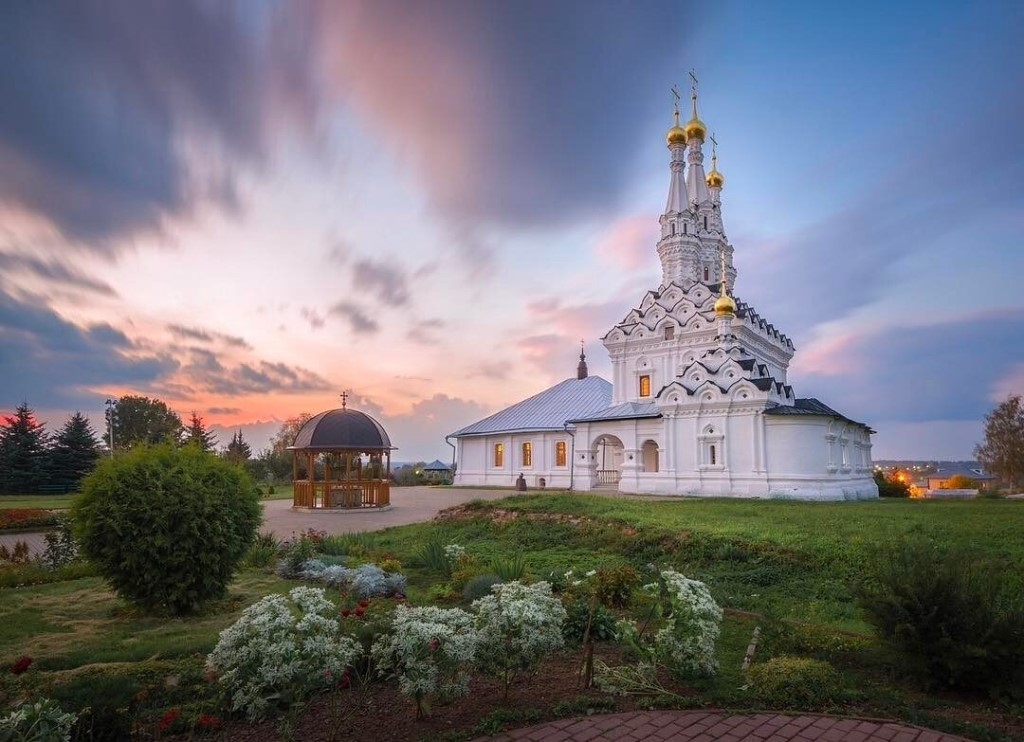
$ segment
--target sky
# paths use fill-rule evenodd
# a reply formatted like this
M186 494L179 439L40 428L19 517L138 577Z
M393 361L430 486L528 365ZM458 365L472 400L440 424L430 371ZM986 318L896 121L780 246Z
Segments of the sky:
M26 401L53 430L77 409L103 427L104 400L127 393L158 397L184 417L195 411L227 442L238 428L258 450L289 416L339 407L338 393L383 422L403 460L451 458L444 435L574 374L582 337L592 373L608 376L610 365L599 338L661 280L654 241L667 190L671 86L699 77L700 115L719 141L723 217L738 272L736 294L793 339L797 351L788 377L799 397L815 397L876 429L874 458L969 459L988 410L1011 393L1024 394L1024 148L1019 133L1024 115L1024 4L1011 2L794 3L372 1L40 0L0 5L0 413Z

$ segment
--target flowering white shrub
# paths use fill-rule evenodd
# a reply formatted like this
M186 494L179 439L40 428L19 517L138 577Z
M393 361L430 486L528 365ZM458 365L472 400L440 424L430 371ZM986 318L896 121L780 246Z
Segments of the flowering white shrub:
M514 581L492 586L492 594L476 600L471 604L477 615L476 624L479 634L478 666L485 672L503 679L506 698L509 686L518 672L533 669L546 654L562 647L564 642L562 631L566 618L566 611L561 601L552 596L551 587L546 581L527 585Z
M308 695L327 688L358 658L359 648L354 639L341 634L335 607L320 588L298 587L290 591L289 596L269 595L248 608L232 626L222 631L217 645L207 659L207 666L219 674L219 681L228 693L231 710L244 710L251 722L266 715L274 705L298 702Z
M466 549L460 545L453 543L444 547L444 553L447 559L451 562L456 562L461 558L466 555Z
M416 700L418 719L429 709L428 698L433 697L444 703L468 692L469 675L468 670L473 663L477 642L473 616L459 608L417 607L398 605L394 612L391 633L379 636L372 646L371 655L379 671L398 678L400 691Z
M376 564L368 563L352 568L336 565L329 565L319 559L310 559L303 563L298 573L299 577L304 580L322 582L331 587L355 594L358 598L387 597L405 593L407 579L404 575L397 573L388 573Z
M5 716L0 716L0 740L24 742L66 742L70 740L72 728L77 718L76 713L64 713L55 701L47 698L34 703L25 703Z
M704 583L689 579L677 572L667 570L660 572L669 597L670 609L664 626L655 633L654 646L658 659L675 674L685 677L714 675L719 667L715 655L715 644L720 634L720 625L723 613Z

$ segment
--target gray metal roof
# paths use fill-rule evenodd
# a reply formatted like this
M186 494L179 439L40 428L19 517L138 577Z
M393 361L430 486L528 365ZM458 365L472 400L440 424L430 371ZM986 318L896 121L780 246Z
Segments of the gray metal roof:
M602 409L588 415L570 420L570 422L583 422L622 419L628 419L658 417L662 414L655 403L649 403L626 402L618 405Z
M434 471L441 472L439 471L450 472L452 467L436 459L423 467L423 471Z
M393 449L388 435L380 423L370 416L357 410L343 408L322 412L306 422L297 434L290 449L307 450L322 450L347 449L364 451Z
M865 424L848 418L815 398L796 398L793 406L781 405L766 408L763 413L774 415L803 415L830 416L865 428L872 433L876 432Z
M571 378L559 383L540 393L510 406L484 419L462 428L451 435L456 437L504 432L553 430L562 430L567 420L583 417L607 407L612 399L612 384L599 376L589 376L583 379Z

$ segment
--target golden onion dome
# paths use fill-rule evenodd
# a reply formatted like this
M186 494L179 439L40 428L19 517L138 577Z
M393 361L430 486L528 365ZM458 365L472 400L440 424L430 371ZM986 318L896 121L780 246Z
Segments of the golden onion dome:
M712 168L706 175L706 182L709 188L722 188L724 184L724 175L716 169Z
M684 129L688 140L695 137L702 142L706 139L707 127L698 117L697 112L697 95L695 90L691 93L692 109L692 117L684 124Z
M666 134L666 143L669 147L674 144L685 144L687 139L686 132L678 123L669 128Z
M680 125L678 105L676 106L673 113L674 124L668 130L666 134L666 144L670 146L674 144L685 144L686 140L686 135L685 131Z
M714 312L719 316L735 314L737 308L733 299L726 294L724 294L719 296L714 305Z
M705 141L707 129L705 124L697 118L696 113L685 125L684 129L687 139L698 138L701 142Z

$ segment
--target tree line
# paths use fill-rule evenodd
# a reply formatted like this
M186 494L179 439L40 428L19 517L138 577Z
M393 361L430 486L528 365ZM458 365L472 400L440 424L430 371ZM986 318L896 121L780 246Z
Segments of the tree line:
M108 411L108 431L101 436L80 412L73 413L57 433L48 433L26 402L18 406L13 416L5 416L0 431L0 494L33 493L44 489L77 490L82 478L91 471L99 457L106 453L129 450L141 444L169 443L194 446L206 452L215 452L218 440L205 426L201 417L194 411L187 425L161 400L127 394L117 400ZM253 465L251 449L239 429L221 455L250 469L267 469Z

